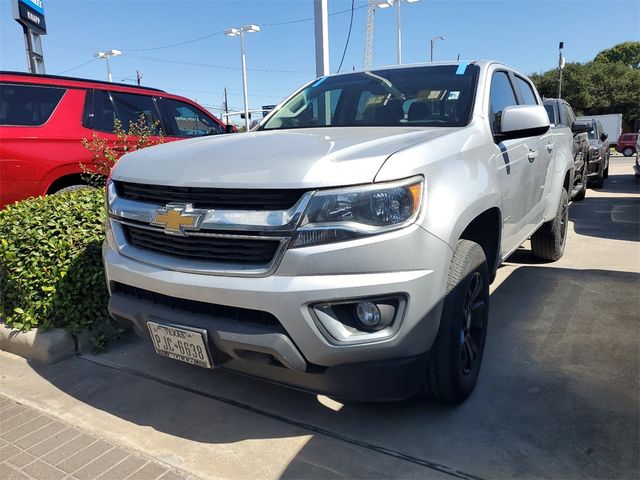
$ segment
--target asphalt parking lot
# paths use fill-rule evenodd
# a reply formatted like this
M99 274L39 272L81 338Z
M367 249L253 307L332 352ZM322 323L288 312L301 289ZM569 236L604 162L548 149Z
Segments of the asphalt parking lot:
M24 402L197 477L218 478L638 478L640 425L640 189L629 158L614 156L604 189L588 191L586 200L570 206L571 226L566 254L560 262L541 264L532 258L526 244L501 267L491 293L491 314L485 358L478 387L470 399L459 407L447 407L414 399L394 404L343 404L217 370L206 371L154 355L152 348L131 335L104 355L76 357L52 366L34 364L0 351L0 390L10 398Z

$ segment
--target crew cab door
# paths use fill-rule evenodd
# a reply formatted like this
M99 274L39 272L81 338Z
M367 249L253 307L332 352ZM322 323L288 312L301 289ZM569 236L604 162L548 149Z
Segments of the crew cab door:
M545 200L546 182L551 179L548 173L553 156L555 146L551 129L543 135L538 137L532 137L525 139L529 150L527 156L530 165L531 189L528 193L532 196L527 200L531 207L531 213L530 225L535 229L543 218L545 207ZM518 98L519 104L530 105L540 105L540 102L531 83L526 79L516 74L511 77L514 82Z
M540 164L545 162L540 137L521 138L504 140L495 144L495 154L491 161L495 170L502 200L503 234L501 245L501 255L504 256L519 246L543 217L539 207L542 194L541 183L544 184L541 174ZM514 87L513 75L505 70L495 70L492 75L489 100L489 123L493 134L500 133L502 112L506 107L519 104L517 91Z

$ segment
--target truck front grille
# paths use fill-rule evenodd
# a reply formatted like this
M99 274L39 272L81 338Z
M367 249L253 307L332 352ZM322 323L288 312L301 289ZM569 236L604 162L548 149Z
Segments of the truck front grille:
M128 199L143 202L160 204L177 203L191 203L194 208L205 209L230 210L255 210L259 211L288 210L296 204L305 192L305 190L295 189L233 189L167 186L159 185L151 185L118 181L114 181L118 196Z
M271 263L280 245L280 240L264 239L250 239L193 235L187 236L166 235L163 231L137 227L123 223L122 227L128 241L132 245L139 248L150 250L166 255L187 259L232 264L263 266Z

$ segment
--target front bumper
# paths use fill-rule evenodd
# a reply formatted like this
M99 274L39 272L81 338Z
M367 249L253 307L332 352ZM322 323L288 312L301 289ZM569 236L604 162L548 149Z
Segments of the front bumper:
M266 312L278 319L279 327L240 324L231 319L179 310L114 291L109 304L110 313L118 319L132 322L140 334L148 336L146 325L148 321L203 328L207 330L211 349L218 366L290 386L340 397L394 399L406 397L415 391L423 374L427 353L436 338L452 251L446 243L415 225L402 230L364 239L287 251L275 273L267 277L228 277L181 272L163 269L125 257L105 244L104 261L109 285L122 284L178 299ZM398 328L387 338L350 345L336 343L319 324L310 308L312 304L346 299L382 296L390 294L402 295L407 301Z

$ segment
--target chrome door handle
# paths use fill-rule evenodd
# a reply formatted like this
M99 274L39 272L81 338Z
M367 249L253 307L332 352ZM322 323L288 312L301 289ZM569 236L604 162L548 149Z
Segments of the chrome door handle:
M538 152L536 150L530 149L527 155L530 163L533 163L537 157L538 156Z
M552 152L554 148L554 144L552 143L548 143L546 146L548 152Z

